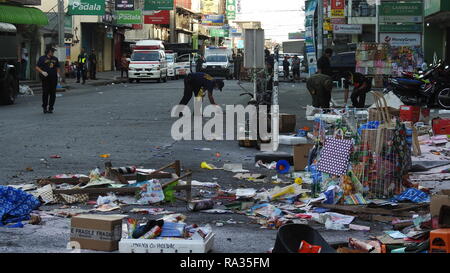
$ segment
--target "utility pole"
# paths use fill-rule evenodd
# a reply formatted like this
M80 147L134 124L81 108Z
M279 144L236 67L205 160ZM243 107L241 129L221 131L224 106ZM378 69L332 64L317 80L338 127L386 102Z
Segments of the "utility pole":
M175 30L176 28L176 8L175 3L173 9L174 10L170 10L170 43L176 43L177 41Z
M60 65L60 69L61 73L60 74L62 83L65 83L65 55L66 57L65 50L65 19L64 4L64 0L58 0L58 46L59 48L58 53Z
M323 50L323 35L324 29L323 31L324 21L324 4L323 0L318 0L318 9L317 7L318 13L318 27L317 34L318 32L317 38L318 36L317 49L317 57L318 57L322 56Z

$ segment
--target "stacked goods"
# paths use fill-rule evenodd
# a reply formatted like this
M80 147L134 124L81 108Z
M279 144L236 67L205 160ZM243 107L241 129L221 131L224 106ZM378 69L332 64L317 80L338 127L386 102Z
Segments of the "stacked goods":
M387 44L382 44L363 42L358 45L356 53L356 72L358 72L367 75L387 75L392 73L392 66L391 62L389 58L390 46Z

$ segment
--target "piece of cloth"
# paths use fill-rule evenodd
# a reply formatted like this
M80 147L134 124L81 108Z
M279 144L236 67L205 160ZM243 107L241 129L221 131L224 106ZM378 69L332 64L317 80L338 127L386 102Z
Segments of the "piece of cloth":
M397 202L410 201L414 203L423 203L430 202L430 198L428 194L415 188L409 188L400 194L393 197L391 201L393 202Z
M333 138L327 138L325 142L324 147L321 153L317 169L322 172L330 174L339 176L345 174L347 171L349 162L350 154L353 144L352 140L339 139Z
M42 107L47 110L47 106L49 110L53 110L56 98L57 77L50 77L50 74L48 77L42 78Z
M312 105L317 108L329 108L331 99L331 93L333 86L332 78L330 76L323 74L313 74L307 81L307 88L310 93L312 97Z
M321 70L321 73L327 75L331 77L332 76L332 72L331 68L330 59L326 56L324 55L318 59L317 64L317 68Z
M21 190L10 187L4 186L0 186L0 225L3 225L28 220L30 219L30 213L41 205L40 201L32 195Z
M41 75L41 79L48 78L56 78L57 80L57 70L60 66L59 65L59 60L55 57L54 56L50 57L47 55L40 57L37 63L37 66L42 70L48 73L48 74L47 78Z

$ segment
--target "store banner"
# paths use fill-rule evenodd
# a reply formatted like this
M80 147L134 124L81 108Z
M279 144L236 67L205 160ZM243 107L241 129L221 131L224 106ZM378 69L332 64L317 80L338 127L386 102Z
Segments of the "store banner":
M235 20L236 18L236 0L226 0L226 15L228 20Z
M332 18L345 18L345 0L331 0L331 14Z
M209 26L223 26L225 22L225 18L224 15L206 15L202 16L202 25Z
M144 15L144 24L156 24L169 25L170 23L170 11L168 10L163 10L159 11L151 11L151 12Z
M219 12L219 0L202 0L201 3L201 10L203 14L218 14Z
M421 34L419 33L380 33L380 42L384 42L390 44L390 45L395 47L410 46L421 46Z
M103 16L105 13L105 1L103 0L69 0L68 13L68 15L90 15Z
M174 8L174 0L144 0L144 11L152 11L169 10L173 10Z
M117 11L116 12L116 20L117 24L141 24L142 22L142 11L140 10L129 10L131 11L125 10L119 10Z
M333 25L333 33L336 34L362 34L363 27L359 24L335 24L337 25Z
M305 46L308 68L310 76L316 73L317 69L317 60L316 53L315 36L314 21L314 17L317 7L317 0L311 0L306 10L305 15Z
M115 9L116 11L121 10L134 10L134 0L116 0L115 3Z
M300 32L294 32L292 33L288 33L288 39L291 40L304 39L305 37L304 38L304 33Z
M380 23L421 23L423 20L423 3L400 3L386 2L382 2L380 9Z

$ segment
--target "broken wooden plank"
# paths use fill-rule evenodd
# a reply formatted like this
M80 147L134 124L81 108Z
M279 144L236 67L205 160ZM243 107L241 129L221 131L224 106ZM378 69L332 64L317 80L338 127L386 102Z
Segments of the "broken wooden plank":
M56 190L52 191L56 194L106 194L110 193L127 194L133 194L142 189L139 187L124 187L122 188L88 188L80 189L82 188L74 189Z
M44 186L48 184L67 184L76 185L82 183L86 183L90 181L89 177L81 177L79 178L42 178L36 179L37 184L41 186Z
M405 216L405 217L414 215L415 214L414 212L404 211L405 209L404 208L396 209L371 208L369 208L365 205L342 205L322 204L317 204L316 206L330 209L335 211L339 211L347 213L358 214L371 214L384 215L401 216ZM412 207L408 207L408 210L412 210Z

